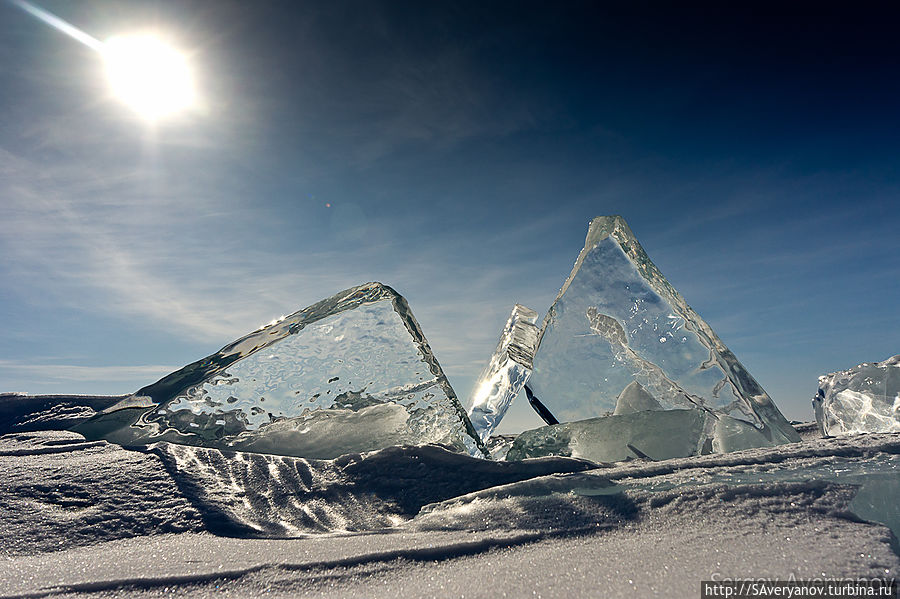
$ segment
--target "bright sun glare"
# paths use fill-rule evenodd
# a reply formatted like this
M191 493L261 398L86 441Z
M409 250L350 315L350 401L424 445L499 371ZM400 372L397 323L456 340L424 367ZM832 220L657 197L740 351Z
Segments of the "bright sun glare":
M53 14L25 0L9 0L15 5L52 27L101 54L105 61L110 84L116 96L146 119L152 121L190 108L196 101L193 81L189 66L183 55L154 36L138 35L115 37L104 43Z
M171 47L152 36L135 35L111 38L103 46L102 51L106 64L108 78L114 94L122 101L148 120L155 120L184 110L192 106L195 100L194 87L190 70L184 56Z

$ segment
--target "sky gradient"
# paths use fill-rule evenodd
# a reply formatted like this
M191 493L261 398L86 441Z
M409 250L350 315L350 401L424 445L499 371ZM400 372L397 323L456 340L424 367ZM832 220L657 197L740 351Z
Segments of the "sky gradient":
M570 271L592 216L621 213L661 271L761 383L789 419L810 420L817 375L900 354L900 172L900 47L893 20L874 5L855 4L845 13L778 12L774 3L741 10L716 4L469 2L206 2L53 1L41 6L100 40L135 31L157 31L186 52L198 78L199 108L151 127L110 96L98 54L13 6L0 2L0 392L117 394L131 392L268 322L353 285L378 279L404 294L459 396L466 398L516 301L544 314ZM539 424L521 400L500 429L511 432Z

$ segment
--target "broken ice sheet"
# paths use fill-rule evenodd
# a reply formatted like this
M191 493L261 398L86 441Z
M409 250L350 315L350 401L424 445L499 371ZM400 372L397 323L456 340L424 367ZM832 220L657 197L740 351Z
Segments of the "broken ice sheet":
M505 459L512 461L533 457L560 456L583 458L598 462L611 462L647 457L657 460L689 456L702 453L704 438L705 413L698 409L682 410L648 411L583 420L542 427L524 432L516 438Z
M900 432L900 354L878 363L864 363L854 368L829 374L820 377L817 395L813 400L818 426L822 434L832 436L862 433Z
M531 374L533 357L537 341L538 330L535 324L538 316L536 312L521 305L516 304L502 332L497 348L476 383L469 405L469 418L482 441L486 442Z
M662 460L776 445L750 423L703 409L688 409L622 411L613 415L546 426L524 432L517 436L508 451L505 459L509 461L548 456L560 456L582 458L597 462L615 462L633 459Z
M483 456L483 448L404 298L386 285L370 283L343 291L236 341L216 353L171 374L75 429L86 436L126 444L145 444L163 440L193 445L326 459L350 452L362 452L400 444L441 443L471 454Z
M704 409L751 425L765 444L800 441L798 436L766 393L700 316L692 310L648 257L623 219L618 216L603 216L592 220L583 249L544 321L528 386L538 407L560 422L572 422L631 411ZM708 441L715 437L714 427L708 425L702 434ZM753 437L747 433L738 445Z

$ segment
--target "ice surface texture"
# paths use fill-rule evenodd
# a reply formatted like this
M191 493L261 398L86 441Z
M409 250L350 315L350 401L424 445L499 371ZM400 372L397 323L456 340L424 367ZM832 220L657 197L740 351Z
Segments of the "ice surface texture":
M900 354L879 363L864 363L854 368L819 377L818 391L813 403L819 428L823 435L842 435L877 432L900 432Z
M650 260L622 217L602 216L591 221L584 248L544 321L529 386L538 406L542 405L558 422L569 422L629 412L652 410L703 410L714 417L705 419L704 439L713 440L718 415L730 416L726 429L738 421L750 424L769 445L800 440L769 397L699 315L691 309Z
M756 428L745 421L699 409L647 409L547 426L524 432L515 439L505 456L508 461L547 456L561 456L587 459L597 462L618 462L636 458L641 459L662 460L714 453L723 453L758 447L768 447L775 444Z
M475 384L473 395L469 404L469 418L482 441L486 442L531 374L533 359L539 331L535 325L538 316L536 312L518 304L516 304L503 330L497 347L488 364Z
M483 455L482 446L403 297L389 287L376 282L345 290L240 339L209 356L161 379L76 429L86 435L125 444L141 444L164 440L193 445L327 459L351 452L367 451L400 444L441 443L471 454Z
M478 459L433 445L391 447L364 454L349 454L333 460L320 460L250 453L244 453L237 459L216 449L161 443L151 450L161 458L186 495L217 528L217 533L231 536L274 537L302 536L320 533L378 531L401 526L417 515L425 506L489 488L547 475L589 470L593 466L586 462L561 458L522 461L513 463Z

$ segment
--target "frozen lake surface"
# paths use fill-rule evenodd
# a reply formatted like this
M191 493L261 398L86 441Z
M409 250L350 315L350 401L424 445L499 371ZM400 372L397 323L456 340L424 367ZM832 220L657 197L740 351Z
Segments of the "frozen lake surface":
M611 465L566 458L546 458L507 463L475 459L438 446L394 447L366 454L348 454L333 460L313 460L159 443L137 451L100 441L88 441L64 429L120 398L6 396L0 397L0 597L217 595L346 597L699 596L700 580L738 578L895 577L900 571L896 532L900 436L889 433L821 440L801 426L802 442L776 447L655 462L633 461Z

